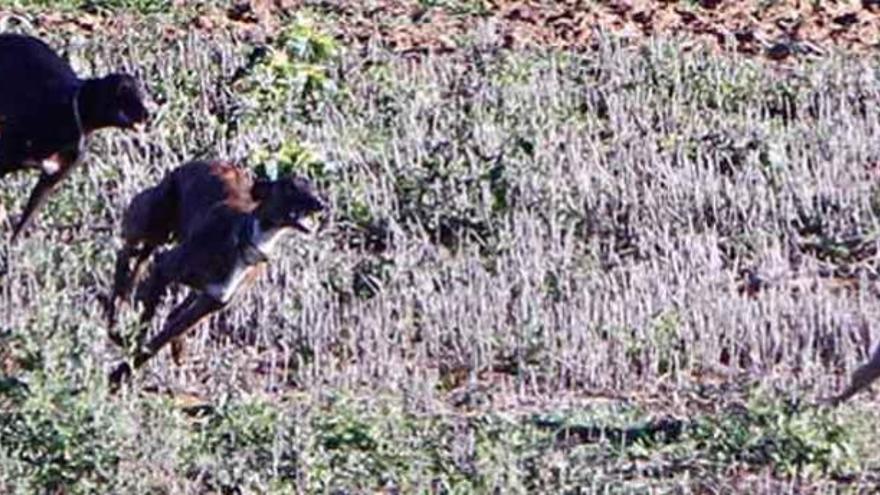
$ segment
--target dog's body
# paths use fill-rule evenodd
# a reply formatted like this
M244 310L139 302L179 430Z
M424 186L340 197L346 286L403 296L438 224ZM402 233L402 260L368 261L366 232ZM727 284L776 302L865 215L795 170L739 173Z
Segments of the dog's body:
M133 77L123 74L112 74L100 79L80 79L67 62L60 58L48 45L33 37L14 34L0 34L0 138L0 177L17 171L33 168L41 171L40 179L32 191L23 213L14 229L13 240L17 238L52 191L70 172L81 159L86 136L99 129L109 127L128 128L147 119L147 114L137 82Z
M174 240L182 241L201 223L214 215L227 215L231 212L249 213L257 207L251 193L253 181L234 166L220 163L190 162L172 171L156 186L140 193L131 202L125 213L122 226L123 249L119 252L114 280L114 298L126 298L131 289L132 279L138 277L144 263L157 248ZM128 267L131 257L136 257L135 266L131 271ZM219 203L225 203L229 208L212 208Z
M306 181L294 178L254 181L241 169L229 164L214 162L191 162L174 170L156 186L137 195L126 212L123 224L124 247L118 254L110 312L110 323L112 329L117 306L128 297L145 261L158 247L171 241L177 241L176 247L157 255L151 273L137 288L136 298L143 303L142 324L151 320L168 285L177 282L188 286L195 291L172 311L163 329L135 356L134 364L138 367L170 340L182 334L206 316L224 307L258 276L281 236L295 229L308 232L300 220L325 208ZM112 381L117 383L132 371L124 363L113 372ZM120 344L123 340L111 332L111 337ZM134 269L130 267L132 257L136 257ZM143 331L138 336L139 345L143 337Z

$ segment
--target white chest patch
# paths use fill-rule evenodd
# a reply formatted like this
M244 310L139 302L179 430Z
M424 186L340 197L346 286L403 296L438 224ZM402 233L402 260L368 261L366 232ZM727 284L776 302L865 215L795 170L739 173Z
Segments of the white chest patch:
M56 160L51 158L47 158L42 161L40 167L43 172L49 175L53 175L57 173L61 168L60 163Z
M209 284L206 288L207 293L224 304L229 302L235 295L250 272L255 267L246 263L243 259L238 258L228 277L221 283ZM257 222L253 227L252 231L251 242L255 247L267 257L273 252L276 247L279 240L283 235L287 229L278 228L266 231L261 230Z
M252 243L263 253L268 257L274 252L278 242L286 232L287 229L279 228L263 231L257 223L253 230Z
M50 175L54 175L60 172L63 168L62 164L66 155L66 152L60 152L42 160L30 159L26 159L23 163L26 167L35 168L40 170L46 174ZM71 156L73 160L72 162L68 162L64 165L71 166L75 166L80 163L83 155L80 148L75 151L75 155Z
M27 167L38 169L49 175L53 175L59 171L61 167L57 160L56 160L51 157L40 161L32 159L27 159L22 163Z

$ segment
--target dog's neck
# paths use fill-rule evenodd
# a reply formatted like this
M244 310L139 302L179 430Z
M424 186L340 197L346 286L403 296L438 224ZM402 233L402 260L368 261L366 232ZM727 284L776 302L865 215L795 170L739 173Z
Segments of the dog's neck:
M75 111L76 124L79 129L81 134L88 134L92 132L113 125L98 110L99 105L101 88L99 79L88 79L83 81L76 91L73 103Z
M262 261L268 260L274 251L279 241L289 229L282 227L271 227L264 225L262 221L255 215L249 219L250 225L248 229L249 234L246 241L251 247L257 251L254 257Z

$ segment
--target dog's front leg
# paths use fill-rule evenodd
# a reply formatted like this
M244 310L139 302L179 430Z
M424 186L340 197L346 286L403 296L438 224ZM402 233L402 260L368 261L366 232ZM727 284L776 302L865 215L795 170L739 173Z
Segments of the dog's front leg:
M138 352L133 363L135 369L140 367L172 339L181 335L191 328L197 325L202 319L223 308L225 304L205 295L199 295L193 298L189 297L171 312L175 318L169 318L161 331L147 343L145 347ZM112 372L109 379L112 387L116 388L122 380L130 376L132 370L128 363L122 363Z
M37 212L44 204L52 192L62 180L68 176L76 164L77 160L75 156L65 158L65 162L59 165L59 169L52 172L43 172L31 193L21 217L14 229L10 243L15 243L20 235L29 224Z

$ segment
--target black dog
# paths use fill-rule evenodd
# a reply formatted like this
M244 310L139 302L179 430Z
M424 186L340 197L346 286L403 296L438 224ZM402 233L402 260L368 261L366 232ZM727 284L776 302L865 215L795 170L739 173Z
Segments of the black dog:
M136 298L143 303L142 326L137 337L139 348L133 363L135 368L141 366L170 341L178 343L173 348L182 349L181 336L204 319L227 306L235 296L251 285L265 268L280 238L294 231L310 232L310 218L327 208L307 180L291 175L272 180L260 179L255 181L241 168L229 163L195 161L172 170L160 183L134 197L124 216L122 232L125 244L118 254L113 293L110 300L110 325L115 321L116 304L126 300L146 261L160 246L176 240L174 248L156 255L150 274L137 288ZM190 295L171 311L161 331L144 345L146 325L151 320L167 289L171 284L182 284L192 289ZM114 387L133 372L128 362L115 368L110 378ZM120 345L126 342L111 330L111 338ZM175 360L179 360L179 350L174 352Z
M0 177L12 172L29 168L41 169L42 173L14 230L12 241L16 239L51 192L79 161L84 150L84 139L93 131L107 127L129 128L146 120L147 114L137 82L131 75L113 74L97 79L80 79L68 64L43 42L33 37L14 34L1 34L0 39Z

